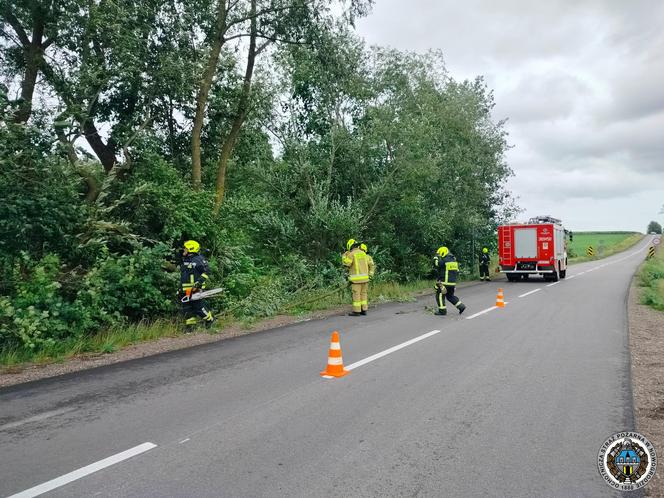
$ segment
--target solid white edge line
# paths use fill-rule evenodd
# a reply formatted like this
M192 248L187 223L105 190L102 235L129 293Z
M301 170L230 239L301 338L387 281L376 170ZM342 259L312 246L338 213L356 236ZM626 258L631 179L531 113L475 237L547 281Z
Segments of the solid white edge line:
M576 275L571 275L567 277L567 280L570 280L576 277Z
M548 286L546 287L550 287L556 285L560 283L560 281L556 282L546 285Z
M368 357L364 359L351 364L344 368L349 371L359 367L376 360L401 349L420 341L437 334L441 332L440 330L434 330L405 342L373 355Z
M52 417L63 414L68 413L75 410L76 408L69 407L71 408L66 408L60 409L44 412L34 416L28 418L13 422L2 425L0 425L0 431L11 429L30 423L39 422Z
M522 298L535 293L542 290L541 288L536 288L538 289L533 290L518 296L520 298Z
M148 442L142 444L89 465L26 490L10 496L7 498L32 498L53 490L98 471L128 459L155 448L158 445Z

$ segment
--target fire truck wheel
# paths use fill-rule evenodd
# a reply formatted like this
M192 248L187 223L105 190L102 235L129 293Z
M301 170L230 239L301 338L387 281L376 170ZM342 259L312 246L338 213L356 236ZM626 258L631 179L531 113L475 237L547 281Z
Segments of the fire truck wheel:
M561 279L565 279L566 275L566 270L562 270L561 272L560 270L560 277Z
M559 281L559 274L557 269L555 269L553 273L551 275L551 281L555 282Z
M506 274L508 281L513 282L517 281L518 278L519 280L519 274L507 273Z

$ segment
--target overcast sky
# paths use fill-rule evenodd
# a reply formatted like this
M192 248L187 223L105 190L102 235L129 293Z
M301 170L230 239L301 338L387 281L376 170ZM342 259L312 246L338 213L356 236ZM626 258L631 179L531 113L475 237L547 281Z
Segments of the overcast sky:
M458 80L482 75L495 93L494 119L509 118L507 128L512 148L506 157L515 174L508 184L524 211L520 219L543 213L560 218L571 230L645 230L650 219L664 223L664 216L658 214L664 202L664 1L583 0L512 1L478 0L377 0L371 15L357 23L358 32L370 44L420 52L433 48L442 50L451 76Z

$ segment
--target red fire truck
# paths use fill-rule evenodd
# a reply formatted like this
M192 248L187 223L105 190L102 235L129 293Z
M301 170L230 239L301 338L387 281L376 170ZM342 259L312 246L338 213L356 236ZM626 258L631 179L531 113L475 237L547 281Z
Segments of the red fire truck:
M506 274L509 281L517 281L521 279L527 279L530 275L537 274L543 275L545 280L556 281L566 276L567 262L567 253L566 232L560 220L547 216L539 216L531 219L526 223L517 223L498 226L498 247L500 271Z

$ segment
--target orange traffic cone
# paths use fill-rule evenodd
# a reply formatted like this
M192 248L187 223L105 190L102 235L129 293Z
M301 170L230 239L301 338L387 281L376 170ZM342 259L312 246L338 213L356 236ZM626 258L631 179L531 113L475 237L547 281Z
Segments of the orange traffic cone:
M337 331L333 331L331 338L331 341L329 350L328 361L326 370L320 373L321 376L341 377L350 372L344 369L340 344L339 339L339 335Z
M501 308L503 308L505 305L503 293L503 289L499 287L496 302L496 307Z

